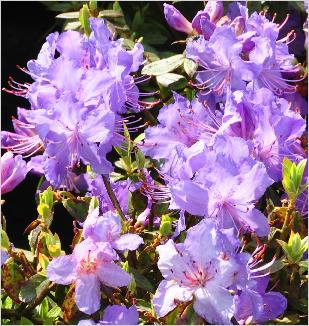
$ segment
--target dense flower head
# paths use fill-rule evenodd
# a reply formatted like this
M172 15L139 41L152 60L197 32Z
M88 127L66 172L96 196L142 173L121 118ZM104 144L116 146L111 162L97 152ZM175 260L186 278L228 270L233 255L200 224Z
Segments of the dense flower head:
M219 132L233 136L242 138L246 140L250 140L252 148L252 155L258 160L264 163L271 178L278 182L282 177L282 159L287 156L290 160L297 161L301 160L305 155L299 140L306 128L306 123L300 114L291 110L289 102L282 98L275 97L269 90L263 88L253 92L249 92L237 91L229 95L225 107L222 126Z
M196 75L197 82L196 87L220 95L226 93L228 89L244 89L248 83L256 89L263 87L268 88L277 95L296 92L296 87L292 84L298 81L299 66L293 64L294 56L289 53L288 44L293 41L294 31L289 32L285 37L278 39L280 29L285 25L289 18L289 15L281 25L277 24L265 17L263 13L254 13L249 16L247 7L235 2L229 5L228 16L218 21L212 18L211 14L206 15L199 12L196 17L193 25L201 36L199 38L189 39L187 43L186 56L197 62L201 68ZM213 7L219 18L224 13L220 2L211 1L206 4L206 11L208 6Z
M36 60L28 61L28 70L23 69L34 79L34 83L25 85L24 91L10 82L17 90L12 93L26 97L31 105L31 110L19 109L18 119L13 120L15 133L5 132L2 136L2 144L16 153L28 156L44 152L42 162L42 169L47 179L53 186L57 187L68 184L69 173L81 164L92 166L93 171L99 174L108 174L113 168L106 158L106 154L111 150L113 145L119 145L122 140L120 134L123 129L123 119L119 114L140 110L139 93L134 77L129 74L137 71L143 60L143 48L141 44L135 44L134 48L130 51L125 50L122 45L122 40L113 40L110 32L104 24L103 20L92 18L90 22L92 32L89 39L75 31L67 31L61 34L53 33L48 36Z
M301 73L307 70L304 64L297 64L291 46L295 38L289 15L278 25L276 13L271 18L272 4L263 4L261 12L252 12L245 2L207 1L190 21L171 4L162 4L162 11L169 26L186 34L177 44L184 47L180 55L164 49L172 36L154 17L148 21L149 4L139 6L131 21L130 11L117 2L104 7L91 0L80 11L60 14L58 18L79 16L79 21L67 19L64 32L49 34L36 59L30 60L22 70L32 78L32 83L19 84L9 77L10 90L5 90L29 101L29 108L17 107L17 117L12 120L14 130L1 132L1 144L6 152L1 158L1 191L6 194L23 181L29 171L41 178L36 190L37 215L27 228L31 252L15 248L6 233L6 221L3 217L1 258L4 317L10 323L15 313L47 323L77 323L83 325L182 324L238 324L242 325L283 322L296 314L300 322L305 320L303 296L307 282L307 228L304 222L308 215L306 111L307 103L303 96L307 86ZM62 250L65 245L50 228L60 206L72 216L74 235L68 255ZM141 101L144 97L161 96L156 103ZM139 84L150 80L140 91ZM115 39L118 33L125 39ZM69 30L77 24L78 30ZM34 285L38 291L29 291Z
M240 233L255 231L260 237L268 234L269 228L266 218L260 211L255 208L255 202L262 197L265 191L274 181L267 174L264 164L253 159L250 155L249 146L245 141L238 137L218 136L213 146L208 146L201 140L189 148L179 151L171 172L165 175L166 186L156 187L158 200L163 196L170 197L170 209L183 209L191 214L213 218L221 228L229 228L233 227Z

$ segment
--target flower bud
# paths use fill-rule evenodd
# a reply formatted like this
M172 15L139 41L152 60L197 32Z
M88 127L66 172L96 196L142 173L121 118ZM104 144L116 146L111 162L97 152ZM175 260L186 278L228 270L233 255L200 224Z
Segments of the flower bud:
M12 152L6 152L1 158L1 193L3 194L11 191L20 183L24 180L28 171L27 168L26 162L23 160L21 154L14 157Z
M164 4L164 12L167 23L173 28L178 31L180 31L188 34L192 33L193 30L190 22L173 6L168 4Z
M216 23L222 16L224 12L224 9L222 1L208 1L208 2L205 7L205 11L209 14L211 22Z

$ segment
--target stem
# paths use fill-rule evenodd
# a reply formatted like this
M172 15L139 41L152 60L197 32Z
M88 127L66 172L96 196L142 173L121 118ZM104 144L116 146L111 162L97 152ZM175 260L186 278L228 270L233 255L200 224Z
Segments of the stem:
M157 125L158 123L157 119L153 116L151 112L148 111L150 110L145 110L143 111L142 111L144 115L144 116L151 126L152 125Z
M56 284L52 282L46 285L38 295L37 298L24 309L23 313L26 313L31 311L37 306L41 303L46 296L52 289Z
M103 181L110 199L114 207L117 211L120 216L123 220L124 221L126 221L126 218L124 214L121 209L120 205L117 198L116 197L113 191L109 180L106 176L102 175Z
M149 221L148 229L149 231L153 231L154 215L154 207L153 202L150 210Z

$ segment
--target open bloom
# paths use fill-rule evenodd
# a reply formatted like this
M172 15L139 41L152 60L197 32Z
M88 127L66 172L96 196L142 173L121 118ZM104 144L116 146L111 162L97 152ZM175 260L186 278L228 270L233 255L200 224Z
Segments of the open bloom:
M232 250L233 246L225 235L219 231L211 220L207 219L188 230L187 238L184 243L176 244L171 240L157 248L159 255L158 266L164 278L161 282L153 298L154 309L159 317L164 316L176 307L178 303L185 302L193 300L193 307L196 312L210 323L217 324L230 324L230 320L234 313L235 307L233 301L233 297L228 290L234 283L241 266Z
M217 95L221 95L225 92L227 88L238 89L244 89L245 85L245 81L251 81L251 73L247 64L240 56L242 49L242 44L237 38L234 29L229 26L222 26L217 28L216 27L208 42L203 36L196 40L192 40L188 42L186 50L186 56L197 62L202 69L198 72L196 77L199 83L195 85L201 89L207 89L214 92Z
M276 97L271 91L265 88L262 88L254 92L246 93L242 91L237 91L229 95L225 107L225 111L219 133L227 134L231 136L243 138L251 143L252 151L252 155L258 160L264 163L271 178L278 182L282 177L282 161L284 157L288 157L291 161L298 161L304 157L305 153L300 144L300 138L304 132L307 124L300 114L290 109L290 104L285 99Z
M60 284L66 285L75 282L75 299L78 309L87 314L91 314L97 311L100 307L100 297L101 299L100 285L101 281L105 286L116 287L128 286L132 277L113 261L119 258L108 242L100 242L94 243L91 239L87 239L75 246L73 254L59 257L52 260L48 266L47 271L47 275L50 280Z
M83 226L84 230L84 238L90 238L96 242L108 242L114 248L122 251L125 250L133 250L137 249L139 245L143 243L143 239L139 236L135 234L129 233L121 235L122 227L120 219L116 214L111 211L106 212L101 217L99 214L99 206L90 213L85 222Z
M24 180L27 174L28 170L26 162L23 160L21 155L14 156L12 152L6 152L1 158L1 193L4 194L11 191Z
M235 316L236 320L241 324L245 324L246 320L251 319L251 322L260 323L273 320L282 314L285 310L287 306L287 300L282 294L278 292L270 291L266 292L267 285L270 277L266 276L262 277L249 280L249 281L245 289L241 290L234 298L236 307Z
M156 159L165 159L163 171L167 171L172 168L177 154L177 149L180 147L187 148L194 144L198 141L202 139L207 143L212 144L213 137L219 128L220 124L220 115L222 114L213 107L203 105L196 97L192 102L174 92L174 103L165 106L161 109L158 117L159 125L147 128L145 132L145 140L141 147L144 153Z
M274 183L269 177L263 164L254 160L250 155L249 148L246 142L240 138L224 136L226 137L218 136L213 146L211 147L206 146L204 142L200 141L188 149L183 150L180 154L172 175L166 178L171 198L170 208L175 209L182 209L194 215L207 216L214 218L221 227L226 228L234 227L239 232L255 231L259 236L264 236L268 234L269 230L269 226L265 217L260 211L255 208L255 203L264 193L267 187Z
M236 295L234 296L235 310L235 319L241 324L252 323L262 323L268 321L273 320L282 314L285 310L287 306L287 300L281 293L270 290L271 291L266 291L269 283L269 272L275 260L261 266L260 254L266 248L263 246L258 246L252 255L246 254L242 255L243 262L246 266L239 275L239 280L235 289Z

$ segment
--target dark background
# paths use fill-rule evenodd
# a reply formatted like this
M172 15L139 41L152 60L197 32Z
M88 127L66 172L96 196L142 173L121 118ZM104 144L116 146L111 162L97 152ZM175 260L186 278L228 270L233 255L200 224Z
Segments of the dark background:
M7 81L10 75L17 81L22 83L31 81L30 77L18 69L15 65L26 66L27 61L36 57L47 35L52 32L62 30L62 21L54 18L59 12L48 9L47 5L40 2L17 2L1 1L2 50L1 61L2 74L1 78L2 88L8 86ZM39 178L29 174L24 181L11 192L2 196L6 203L2 207L2 212L6 218L7 232L11 241L17 247L29 249L27 235L22 233L25 229L37 216L35 197L36 189ZM284 36L287 31L296 26L298 30L298 39L293 46L299 60L303 62L305 55L303 48L304 35L301 28L306 16L293 3L283 2L270 2L270 12L278 12L278 22L283 20L287 12L292 13L291 23L282 31ZM170 46L171 42L184 38L184 34L176 32L168 27L164 19L162 2L157 1L149 3L148 15L161 23L169 31L167 42L154 47L159 51L172 51L180 53L184 49L176 45ZM63 249L68 250L73 236L72 225L72 218L60 204L55 209L55 216L52 226L52 231L57 232L62 242ZM16 114L16 107L30 108L28 102L23 98L12 95L2 91L1 99L2 117L2 130L12 130L11 116ZM184 2L176 3L176 6L190 21L198 10L203 9L203 1L198 2ZM147 2L120 2L126 17L132 20L138 7L143 6ZM258 8L253 8L249 11L258 10ZM259 3L252 3L253 7ZM108 6L108 1L103 4ZM82 6L78 2L76 6Z
M51 32L56 30L61 31L61 25L57 24L55 18L56 13L47 10L45 6L39 2L1 2L1 18L2 38L1 47L2 51L1 60L1 68L2 72L1 81L1 88L6 87L9 76L13 77L15 81L23 83L28 81L31 82L31 78L17 68L16 64L25 67L28 60L36 57L47 35ZM36 189L39 179L38 177L28 174L25 180L11 192L3 195L2 198L6 201L2 208L2 212L6 219L8 236L13 244L17 247L21 247L29 250L27 234L23 234L25 229L37 216L35 197ZM12 130L11 116L16 114L16 107L30 108L27 100L2 91L1 102L2 120L1 118L2 130ZM72 236L72 217L64 210L59 205L56 209L52 230L57 232L61 239L64 249L68 249Z

